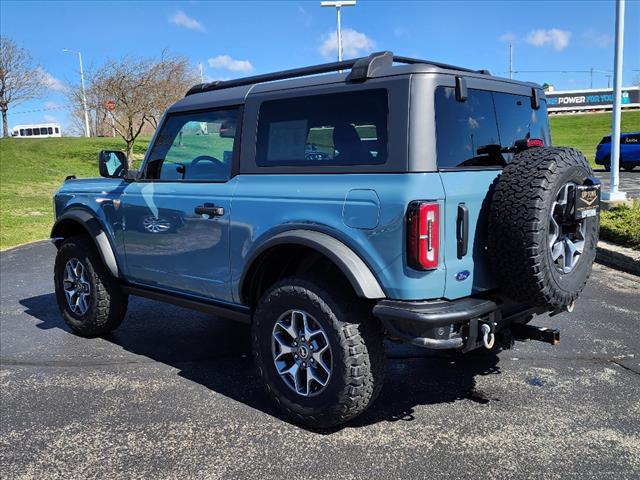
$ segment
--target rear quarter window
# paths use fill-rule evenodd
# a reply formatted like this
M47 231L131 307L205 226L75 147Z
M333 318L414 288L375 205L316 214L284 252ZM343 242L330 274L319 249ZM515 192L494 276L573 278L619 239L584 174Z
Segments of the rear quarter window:
M278 166L308 166L372 165L385 163L387 158L388 135L387 131L388 111L388 98L386 89L375 89L363 91L302 97L262 102L259 113L256 162L261 167Z
M530 97L497 92L469 89L467 101L461 102L456 100L454 87L438 87L435 94L437 155L439 168L489 167L502 166L511 160L514 153L507 151L515 146L516 141L531 138L541 138L546 146L550 144L546 103L543 99L538 110L532 109Z

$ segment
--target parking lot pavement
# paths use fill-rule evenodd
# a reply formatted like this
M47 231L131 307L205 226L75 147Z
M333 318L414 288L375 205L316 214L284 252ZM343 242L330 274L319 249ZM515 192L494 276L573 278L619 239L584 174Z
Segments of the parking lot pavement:
M637 167L631 171L620 170L620 190L626 192L630 198L640 198L640 167ZM594 170L595 175L600 179L603 185L603 190L608 189L610 178L610 172L605 171L603 168L599 167Z
M640 290L637 278L598 265L573 314L537 319L535 324L562 326L562 345L555 347L537 343L521 343L497 356L436 355L420 349L390 344L386 383L379 400L364 416L334 432L313 432L282 420L257 383L251 360L246 326L150 301L133 298L124 325L109 337L87 340L71 334L56 311L52 285L53 246L41 242L0 254L1 273L0 376L1 385L0 466L3 478L395 478L587 478L636 479L640 477Z

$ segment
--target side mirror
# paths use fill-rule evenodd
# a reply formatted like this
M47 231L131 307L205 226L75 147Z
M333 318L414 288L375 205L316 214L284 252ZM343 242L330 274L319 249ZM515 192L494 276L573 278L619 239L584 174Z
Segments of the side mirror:
M121 178L125 177L127 170L127 159L124 152L119 151L101 150L98 155L98 160L99 172L102 177L111 178Z

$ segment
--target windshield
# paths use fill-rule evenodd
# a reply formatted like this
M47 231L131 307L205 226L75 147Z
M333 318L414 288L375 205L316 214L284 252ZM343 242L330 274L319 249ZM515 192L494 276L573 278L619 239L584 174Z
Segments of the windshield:
M477 167L486 166L502 166L511 161L517 142L531 138L542 139L545 145L550 145L546 101L541 100L539 109L532 109L530 97L503 93L469 89L467 101L457 102L454 87L438 87L435 94L437 151L439 168Z

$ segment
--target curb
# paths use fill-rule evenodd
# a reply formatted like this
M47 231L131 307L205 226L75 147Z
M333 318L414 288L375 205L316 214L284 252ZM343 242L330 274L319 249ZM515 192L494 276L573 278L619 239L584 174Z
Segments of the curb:
M43 243L50 243L52 239L42 239L38 240L35 240L28 242L1 249L0 250L1 253L10 253L16 250L38 244Z
M601 240L597 243L596 262L621 271L635 275L640 276L640 251L633 250L629 248L623 247Z

